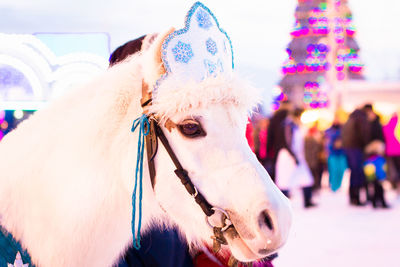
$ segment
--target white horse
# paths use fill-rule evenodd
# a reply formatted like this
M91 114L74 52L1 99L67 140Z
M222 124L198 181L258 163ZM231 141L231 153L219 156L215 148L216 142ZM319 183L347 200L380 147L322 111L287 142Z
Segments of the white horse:
M157 36L148 49L109 69L105 73L82 88L75 90L36 113L6 136L0 144L0 224L18 240L29 251L33 263L40 267L85 266L112 266L132 242L131 222L132 214L131 200L134 183L138 133L130 131L133 120L142 114L140 103L143 83L147 84L150 92L164 70L160 56L161 46L167 34ZM166 78L158 88L157 96L148 110L159 119L159 124L181 164L188 172L192 182L212 206L221 208L228 216L235 230L223 234L229 244L222 249L229 249L235 258L241 261L252 261L271 254L285 243L291 223L291 211L289 202L273 183L265 170L259 163L246 142L245 131L248 114L257 100L257 91L239 78L219 75L198 82L185 82ZM161 226L177 226L184 237L194 250L206 244L212 245L213 230L206 221L203 211L186 191L174 172L175 168L170 157L163 146L159 145L155 159L156 181L153 190L146 165L143 174L143 197L142 232ZM172 122L173 127L165 127L166 120ZM193 134L199 130L204 134Z

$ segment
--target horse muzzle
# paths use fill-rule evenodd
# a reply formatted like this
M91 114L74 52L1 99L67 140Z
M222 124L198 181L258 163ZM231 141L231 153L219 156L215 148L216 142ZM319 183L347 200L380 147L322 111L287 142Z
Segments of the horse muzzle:
M270 256L275 253L279 248L283 246L287 239L291 225L291 219L292 219L290 203L287 200L287 206L285 207L280 206L275 208L271 208L271 205L262 204L257 208L254 216L245 217L241 216L234 212L228 211L230 221L232 222L232 226L224 231L224 236L234 257L240 261L245 262L258 260Z

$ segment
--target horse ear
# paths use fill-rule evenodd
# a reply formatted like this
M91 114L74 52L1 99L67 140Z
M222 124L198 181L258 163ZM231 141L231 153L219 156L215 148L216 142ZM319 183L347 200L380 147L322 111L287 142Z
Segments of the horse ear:
M149 34L145 36L142 42L141 49L141 51L142 53L148 50L154 42L158 35L157 33L152 33L154 34Z
M148 85L150 91L153 88L157 80L166 72L162 62L161 53L162 45L167 36L176 29L172 28L162 34L152 34L147 36L143 41L142 48L141 50L143 54L144 59L143 64L143 78L144 82Z

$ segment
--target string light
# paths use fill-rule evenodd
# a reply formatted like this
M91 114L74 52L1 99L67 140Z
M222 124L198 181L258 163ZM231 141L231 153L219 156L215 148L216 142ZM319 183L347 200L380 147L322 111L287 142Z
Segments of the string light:
M3 121L5 120L5 112L6 111L2 110L0 112L0 124L4 122Z
M306 107L311 109L324 108L328 106L328 97L327 93L323 90L321 90L319 82L314 82L310 81L305 83L304 88L304 94L303 101ZM320 81L322 81L322 78L319 78Z
M19 120L23 118L24 116L24 112L21 110L15 110L13 114L14 118L15 118Z
M0 127L2 130L6 130L7 129L9 125L7 121L4 120L0 125Z

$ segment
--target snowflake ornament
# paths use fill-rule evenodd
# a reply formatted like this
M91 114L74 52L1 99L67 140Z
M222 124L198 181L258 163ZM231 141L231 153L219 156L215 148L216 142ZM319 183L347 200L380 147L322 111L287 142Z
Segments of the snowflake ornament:
M204 62L209 74L213 75L213 73L214 75L217 69L217 64L216 64L213 62L209 60L205 59Z
M207 39L206 43L207 51L213 55L215 55L218 51L216 42L214 41L210 38L208 39Z
M210 14L202 10L200 10L197 14L197 16L196 16L199 27L206 29L210 28L213 25L210 19Z
M188 63L191 58L193 57L193 52L190 44L182 43L184 42L179 41L176 46L172 49L172 51L175 57L175 60L178 62Z
M15 264L8 264L8 267L29 267L29 264L23 264L23 263L20 252L17 252L16 257L14 263Z

